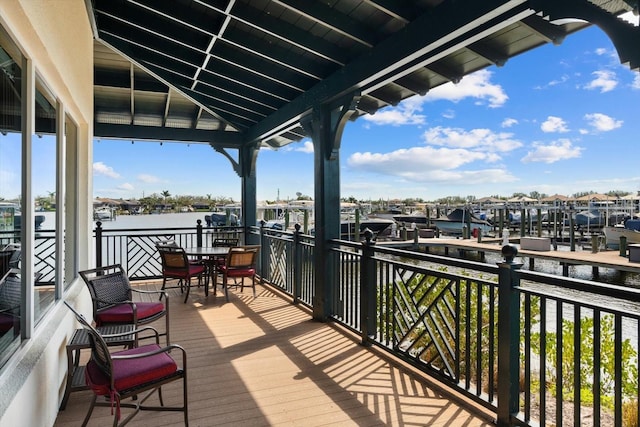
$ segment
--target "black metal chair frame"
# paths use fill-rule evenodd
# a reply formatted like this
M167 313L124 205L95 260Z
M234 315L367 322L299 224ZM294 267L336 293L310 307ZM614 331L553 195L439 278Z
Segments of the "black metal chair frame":
M133 314L132 322L108 322L108 324L132 324L136 327L151 323L165 316L165 332L159 335L166 336L167 345L170 345L170 328L169 295L162 290L158 291L132 289L127 275L123 267L119 264L80 271L79 273L89 290L92 299L94 319L98 319L99 315L104 311L117 305L130 304ZM138 317L137 304L132 298L134 293L141 296L152 296L159 295L159 301L164 295L165 299L163 311L148 317L142 318Z
M110 401L97 401L99 394L94 391L91 404L83 422L82 427L86 426L96 406L110 406L117 405L114 416L113 427L125 426L136 415L141 411L178 411L184 413L184 424L188 427L188 397L187 374L187 358L186 351L181 346L173 344L165 347L159 347L159 334L153 327L145 327L121 334L101 335L86 318L65 301L66 306L74 313L77 320L88 333L91 350L91 360L97 367L110 383ZM117 390L115 380L112 374L114 370L114 361L134 361L139 360L163 353L168 353L175 350L181 353L181 364L174 373L147 382L143 382L129 389ZM142 353L121 355L122 351L111 354L105 338L114 338L118 336L145 333L150 332L155 336L155 349ZM183 381L183 406L164 406L161 386L180 379ZM156 390L158 394L160 406L150 406L144 405L145 401L153 395ZM120 411L122 407L133 408L134 412L128 415L123 421L119 423ZM122 399L133 398L134 401L122 403ZM144 396L138 397L143 392L148 392Z
M241 293L244 289L244 277L250 277L254 297L256 296L255 285L255 271L260 248L260 245L248 245L242 246L231 247L225 261L225 264L219 269L222 271L223 279L223 287L227 302L229 301L228 288L228 279L233 277L235 286L238 286L236 279L242 276ZM254 274L250 275L234 276L234 271L250 269L254 269ZM246 261L248 254L251 254L250 261Z
M198 286L202 285L203 278L206 280L207 273L205 265L199 262L191 262L185 252L183 248L173 244L165 244L157 243L156 246L161 258L163 281L162 286L162 290L170 288L166 286L167 280L175 279L178 280L178 285L172 288L180 288L183 293L186 286L186 292L184 302L187 302L191 286L191 278L197 275L198 281ZM195 265L202 267L202 270L196 274L191 274L191 267ZM208 282L205 281L205 293L208 294Z

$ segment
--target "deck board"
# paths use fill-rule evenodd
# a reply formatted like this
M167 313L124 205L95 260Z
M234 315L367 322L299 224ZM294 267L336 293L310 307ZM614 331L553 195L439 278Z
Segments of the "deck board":
M391 425L414 426L491 426L489 415L476 406L444 391L434 383L401 364L392 363L377 350L359 345L355 336L335 326L313 321L308 311L292 304L276 292L258 285L257 298L253 298L250 291L231 290L230 302L226 303L223 295L205 297L201 289L193 289L187 303L183 304L178 290L171 290L171 342L184 346L188 354L189 418L191 426L362 426ZM89 391L71 393L67 408L58 414L55 427L80 426L91 397ZM159 412L144 412L137 415L129 426L178 426L183 425L181 413ZM102 426L111 424L111 409L100 407L95 409L88 426ZM162 388L166 404L179 403L182 396L179 384L170 384ZM152 288L158 285L153 283L145 286ZM157 402L154 395L149 401Z

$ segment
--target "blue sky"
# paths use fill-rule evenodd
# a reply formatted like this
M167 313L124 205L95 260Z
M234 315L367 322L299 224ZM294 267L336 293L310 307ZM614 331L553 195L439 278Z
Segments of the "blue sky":
M510 196L516 192L572 195L576 192L621 190L635 193L640 190L639 149L640 122L635 108L640 100L640 74L621 64L610 40L595 26L569 36L560 46L548 45L511 59L502 68L492 67L465 77L458 85L449 84L436 88L423 97L416 96L399 104L347 124L341 145L341 196L362 199L419 198L433 200L448 196ZM240 182L228 160L205 145L101 140L94 143L94 197L137 198L166 190L172 195L225 196L240 200ZM311 141L305 140L277 150L264 149L257 155L258 200L293 199L297 193L313 196L313 157Z

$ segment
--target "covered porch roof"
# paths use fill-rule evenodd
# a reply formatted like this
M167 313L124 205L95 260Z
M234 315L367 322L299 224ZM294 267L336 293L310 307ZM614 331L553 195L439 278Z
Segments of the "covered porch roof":
M350 119L369 114L449 82L457 82L469 74L492 65L503 66L512 57L548 43L559 44L570 34L592 24L599 25L612 39L622 60L634 69L640 66L638 31L616 16L638 8L638 0L529 0L444 1L440 0L346 0L321 1L265 0L175 0L167 3L150 0L86 0L94 24L95 110L94 135L101 138L168 140L208 143L218 151L249 145L280 147L311 136L299 122L317 106L334 102L347 94L358 102Z

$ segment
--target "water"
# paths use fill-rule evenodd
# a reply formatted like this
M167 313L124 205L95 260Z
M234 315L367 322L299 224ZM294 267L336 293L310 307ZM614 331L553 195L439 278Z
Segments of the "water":
M159 228L192 227L197 226L197 220L201 220L205 227L204 217L207 212L188 212L183 213L148 214L142 215L118 215L115 220L107 221L102 221L102 228L107 229ZM603 283L629 286L640 289L640 274L625 272L607 268L600 268L598 276L594 276L591 266L569 266L569 277L586 280L591 280ZM562 266L557 262L547 260L535 259L535 271L558 275L562 275ZM42 230L51 230L55 222L55 212L43 212L46 218ZM485 255L485 262L494 265L503 260L500 254L488 252ZM481 261L476 252L467 251L465 257L475 261ZM522 269L528 269L529 265L527 257L517 257L516 261L524 263ZM457 251L450 251L448 256L457 256ZM568 250L567 247L559 246L558 251ZM431 253L439 253L437 249L432 248Z
M207 227L204 218L207 212L187 212L185 213L172 213L156 214L134 215L119 215L113 220L102 221L102 229L119 229L142 228L163 228L186 227L197 227L197 220L201 220L202 226ZM94 220L94 225L97 223Z

